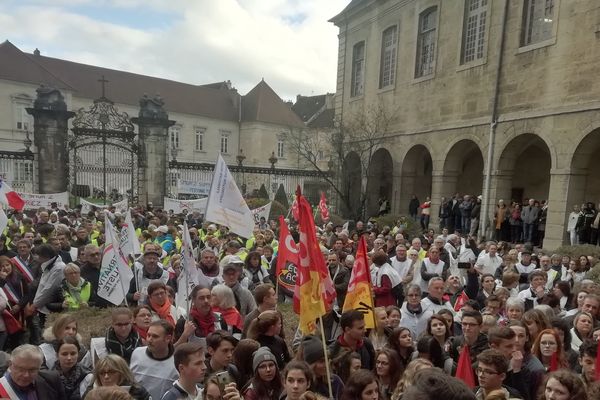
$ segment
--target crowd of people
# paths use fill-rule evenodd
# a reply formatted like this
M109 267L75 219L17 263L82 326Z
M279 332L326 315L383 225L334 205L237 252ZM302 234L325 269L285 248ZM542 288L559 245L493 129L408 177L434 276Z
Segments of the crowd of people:
M123 305L115 306L100 295L105 213L120 232L126 217L111 207L82 215L79 209L66 210L54 209L9 213L9 225L0 238L0 321L0 397L14 399L224 399L228 400L299 399L415 399L488 400L583 400L600 398L597 365L600 311L600 286L585 276L597 260L585 255L573 259L563 254L537 254L531 242L513 244L507 241L477 243L474 237L459 233L472 231L473 219L460 221L461 230L446 225L438 232L428 228L411 238L402 220L393 226L380 226L375 222L327 223L318 229L317 238L336 291L336 300L323 319L322 329L305 336L280 311L278 304L291 301L292 293L276 273L279 227L275 221L259 221L251 238L240 238L223 227L208 223L199 212L175 214L171 211L137 206L130 211L141 244L139 257L130 260L133 276ZM359 241L366 238L374 304L371 314L362 309L344 309ZM78 311L92 307L110 310L104 337L85 342L79 334ZM184 221L189 229L199 282L189 293L179 286ZM294 220L288 222L293 238L299 239Z

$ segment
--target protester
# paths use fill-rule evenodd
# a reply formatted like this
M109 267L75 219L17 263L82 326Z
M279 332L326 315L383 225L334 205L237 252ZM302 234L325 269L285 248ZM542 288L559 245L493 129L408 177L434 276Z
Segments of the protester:
M277 365L277 361L274 355L265 347L261 347L254 353L253 360L253 364L254 376L250 382L249 386L243 391L243 396L244 400L277 400L281 394L283 387Z
M380 390L377 378L371 371L362 369L351 375L346 384L340 400L377 400L380 398L379 394Z
M248 333L248 337L259 342L262 347L267 347L276 358L279 370L282 370L287 362L289 362L291 359L287 345L283 339L279 336L282 330L283 322L279 313L274 310L268 310L261 313L250 325Z
M139 334L133 327L133 314L130 309L122 307L113 309L111 313L111 319L112 323L110 328L106 331L105 344L106 348L109 354L116 354L122 357L129 363L133 352L136 348L143 345L142 340Z
M178 379L174 382L172 387L163 394L161 400L177 400L183 398L197 398L202 391L202 387L198 386L204 382L205 374L207 368L205 363L204 348L198 343L184 343L177 347L173 356L174 365L178 373Z
M132 372L126 361L116 354L110 354L97 361L95 366L91 383L83 397L86 400L90 397L90 392L98 388L122 388L135 400L150 400L150 394L143 385L136 381Z
M65 399L74 400L79 400L88 383L86 379L90 371L87 367L83 366L78 360L78 356L80 351L80 345L77 339L71 336L66 336L62 339L58 340L56 344L57 354L57 360L50 370L55 371L59 374L60 378L65 394Z

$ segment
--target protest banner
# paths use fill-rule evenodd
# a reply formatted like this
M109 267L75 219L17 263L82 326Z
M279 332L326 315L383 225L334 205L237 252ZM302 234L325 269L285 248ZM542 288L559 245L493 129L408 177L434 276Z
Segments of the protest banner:
M269 202L269 203L265 205L251 210L252 214L253 214L254 220L255 223L259 223L261 218L265 218L266 221L268 221L270 213L272 202Z
M177 214L183 212L183 210L187 210L188 213L194 211L199 211L204 214L207 202L207 198L191 200L183 200L175 199L164 197L164 204L163 208L167 211L171 210Z
M180 194L186 194L203 195L205 196L209 194L210 188L210 182L199 182L191 180L178 179L177 184L177 192Z
M68 192L60 192L62 193L43 194L18 193L25 202L24 209L29 210L33 209L37 210L38 208L43 207L47 209L51 209L53 207L53 203L55 203L57 208L62 209L67 209L69 206L69 197Z

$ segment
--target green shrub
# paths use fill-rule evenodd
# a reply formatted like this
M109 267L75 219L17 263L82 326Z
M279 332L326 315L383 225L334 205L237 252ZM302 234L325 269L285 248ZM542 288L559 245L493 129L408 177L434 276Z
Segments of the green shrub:
M258 197L264 199L269 199L268 193L266 188L264 184L262 184L258 192Z
M280 184L278 189L274 197L274 200L280 203L281 205L287 209L289 209L289 204L288 200L283 184Z

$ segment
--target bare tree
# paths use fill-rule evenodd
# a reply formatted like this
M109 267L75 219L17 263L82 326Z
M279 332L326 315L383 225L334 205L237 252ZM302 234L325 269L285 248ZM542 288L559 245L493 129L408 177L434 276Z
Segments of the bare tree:
M309 128L290 130L285 138L290 150L297 153L299 166L311 168L319 172L321 178L327 182L338 197L343 214L349 217L358 218L362 216L367 196L365 183L373 153L389 139L390 131L397 119L397 110L392 111L382 102L378 102L359 111L344 115L344 120L335 120L335 127L331 129L317 129ZM360 160L360 193L356 193L350 181L353 177L348 174L344 167L344 162L350 152L355 153ZM329 155L329 161L324 161L324 155Z

